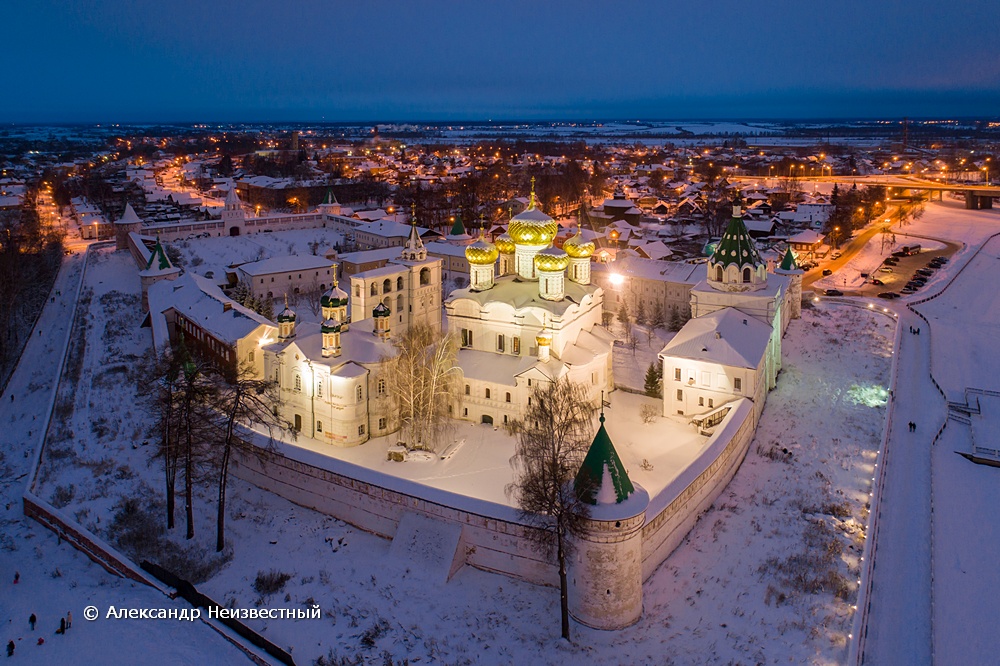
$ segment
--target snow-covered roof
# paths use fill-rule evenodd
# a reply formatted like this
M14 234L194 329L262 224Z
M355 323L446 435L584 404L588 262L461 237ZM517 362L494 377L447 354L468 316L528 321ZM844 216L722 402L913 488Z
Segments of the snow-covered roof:
M804 244L814 244L823 241L824 237L822 234L813 230L805 230L787 239L789 243Z
M565 297L558 301L552 301L541 298L537 282L522 282L515 276L505 276L496 280L494 288L477 292L467 288L453 291L445 301L446 306L460 299L475 300L482 308L492 302L502 302L510 305L516 310L535 307L543 309L553 314L562 315L574 304L582 303L585 298L593 296L601 287L591 285L583 285L567 280L565 284Z
M660 357L677 357L710 362L732 367L756 369L764 356L772 333L770 326L735 308L724 308L713 313L689 320L666 346L659 353Z
M658 260L632 256L624 256L615 262L608 264L596 263L592 264L592 273L599 275L606 273L615 273L621 275L668 282L695 284L702 280L704 276L704 266L700 264Z
M332 264L330 260L322 256L304 255L289 255L287 256L279 256L240 265L237 269L250 277L271 274L330 268Z
M162 318L162 314L171 308L193 322L219 340L232 345L250 334L261 325L275 327L274 323L253 311L229 299L213 281L189 272L174 280L164 280L150 286L148 292L149 307L153 318ZM154 334L158 324L154 321Z
M358 364L370 365L379 363L382 359L396 356L395 346L373 334L374 322L372 317L364 320L351 322L350 330L341 334L341 355L337 357L322 357L323 342L319 323L305 322L296 325L296 336L290 340L274 342L264 347L265 350L278 353L293 345L301 351L303 356L314 364L320 364L331 368L331 374L344 377L355 377L367 371Z
M127 224L141 224L141 220L135 212L130 203L127 203L123 214L121 218L115 224L129 225Z

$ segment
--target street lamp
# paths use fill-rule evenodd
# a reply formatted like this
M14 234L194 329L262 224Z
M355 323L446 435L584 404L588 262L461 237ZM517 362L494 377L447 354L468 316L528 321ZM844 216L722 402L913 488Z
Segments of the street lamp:
M835 250L839 249L839 237L840 227L835 225L834 230L834 244L835 244L834 248Z

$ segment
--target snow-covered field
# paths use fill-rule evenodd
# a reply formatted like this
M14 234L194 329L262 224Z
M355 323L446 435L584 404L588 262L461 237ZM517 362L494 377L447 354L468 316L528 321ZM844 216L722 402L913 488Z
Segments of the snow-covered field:
M321 621L255 620L249 623L305 664L325 655L359 655L367 663L381 663L384 652L397 660L449 663L694 663L703 662L830 663L845 659L872 462L884 414L882 389L887 375L891 319L844 305L805 310L803 320L793 322L784 343L785 363L777 389L771 393L755 442L734 481L678 549L645 584L645 613L640 623L624 631L607 633L574 626L574 644L558 641L558 596L554 591L465 567L447 584L429 581L419 565L391 556L389 542L236 481L231 490L228 552L214 556L214 501L209 487L196 497L196 539L186 543L180 535L160 536L157 555L189 576L210 596L238 607L304 607L316 602L325 612ZM138 290L133 268L125 255L104 255L88 274L91 318L74 401L78 411L66 418L73 435L49 448L59 453L44 462L41 496L65 504L65 509L106 539L122 498L140 498L145 520L154 526L162 519L161 470L139 438L145 420L135 406L134 390L117 366L140 354L148 336L129 307ZM632 426L633 433L611 431L625 451L634 436L637 456L650 457L662 447ZM264 596L253 588L257 573L274 569L290 576L279 592ZM639 380L648 363L638 352L630 370ZM647 346L644 353L653 357L661 340Z

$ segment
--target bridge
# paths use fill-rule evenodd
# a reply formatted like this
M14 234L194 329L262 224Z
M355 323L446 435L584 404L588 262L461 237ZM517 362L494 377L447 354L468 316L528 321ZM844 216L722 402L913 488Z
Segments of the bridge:
M977 185L966 183L931 180L913 176L875 175L853 175L851 176L835 176L795 178L803 182L822 182L852 185L857 184L875 185L894 189L936 192L962 192L965 197L965 207L970 210L993 208L993 198L1000 197L1000 185L992 184ZM741 176L738 180L774 180L773 176Z

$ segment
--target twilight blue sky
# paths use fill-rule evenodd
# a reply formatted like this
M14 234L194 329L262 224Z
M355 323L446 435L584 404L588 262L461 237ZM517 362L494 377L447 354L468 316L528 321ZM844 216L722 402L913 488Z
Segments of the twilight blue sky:
M315 0L27 0L7 4L2 13L4 95L0 99L0 122L77 122L289 120L320 121L644 118L775 118L997 116L1000 110L1000 0L844 0L817 2L798 0L575 1Z

